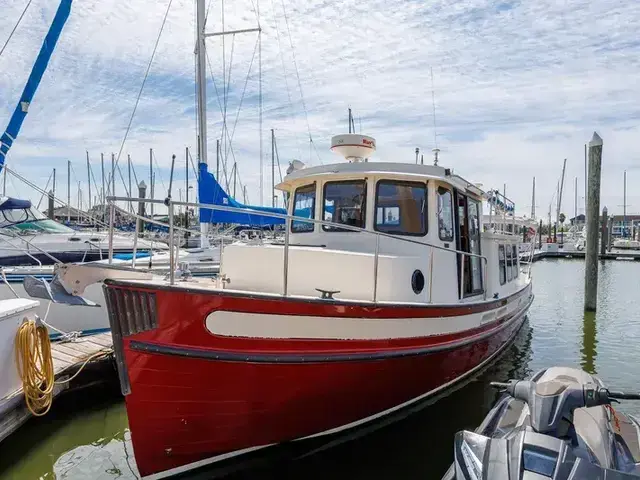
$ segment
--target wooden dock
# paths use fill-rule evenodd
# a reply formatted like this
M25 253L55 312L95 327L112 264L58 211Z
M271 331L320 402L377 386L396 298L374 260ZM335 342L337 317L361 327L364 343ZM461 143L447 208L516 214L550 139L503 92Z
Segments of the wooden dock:
M113 350L111 332L80 337L72 341L60 341L52 342L52 355L56 382L62 382L72 377L82 366L90 356L96 355L72 381L67 383L56 384L54 388L54 404L57 396L63 392L81 388L105 382L106 377L97 373L106 367L113 371L113 376L116 376L115 370L111 367L111 359ZM0 400L0 443L32 416L25 403L22 389L12 395Z
M585 259L585 252L584 251L569 251L547 252L538 251L534 253L533 260L534 262L546 258L562 258ZM604 260L615 260L636 261L640 261L640 252L636 251L630 252L629 251L623 252L617 251L619 252L608 252L603 255L599 255L599 259Z

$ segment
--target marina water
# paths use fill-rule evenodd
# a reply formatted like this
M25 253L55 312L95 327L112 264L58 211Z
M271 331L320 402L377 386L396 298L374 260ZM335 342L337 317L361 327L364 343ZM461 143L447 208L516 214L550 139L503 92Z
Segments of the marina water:
M442 399L422 406L419 410L352 441L328 448L321 447L311 452L296 452L297 460L282 457L233 475L232 479L257 478L298 478L425 479L440 478L452 460L454 433L462 429L473 429L478 425L497 397L497 393L487 385L490 380L502 381L511 378L523 378L540 369L554 365L577 366L600 376L610 388L640 391L640 264L629 261L609 261L600 263L598 310L596 314L585 314L583 310L584 262L579 260L547 259L533 266L535 300L525 323L514 344L497 362L478 377ZM0 446L0 479L74 479L126 480L138 478L127 426L126 408L116 385L74 396L73 400L61 398L45 418L31 420ZM632 414L640 414L640 403L625 402L618 407ZM202 474L196 478L208 478Z

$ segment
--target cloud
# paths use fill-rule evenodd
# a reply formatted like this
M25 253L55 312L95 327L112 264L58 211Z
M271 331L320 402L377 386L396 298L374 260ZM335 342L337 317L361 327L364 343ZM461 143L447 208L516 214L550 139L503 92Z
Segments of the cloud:
M622 170L628 169L628 183L637 182L638 146L640 47L636 34L640 25L640 3L577 0L528 2L475 0L455 1L261 0L260 7L262 70L264 203L270 198L270 129L274 128L281 162L296 158L314 164L340 160L328 150L331 135L346 131L346 109L353 108L357 126L378 139L378 160L412 162L417 145L429 160L436 143L441 150L441 162L472 181L499 189L506 182L508 195L516 200L522 214L530 211L532 177L536 175L538 214L547 213L560 176L563 158L568 158L563 211L573 214L574 178L578 177L578 210L583 210L584 145L596 129L605 140L601 204L621 213ZM86 0L76 3L9 160L12 166L42 186L55 166L59 185L65 185L66 159L73 161L76 182L86 183L85 150L89 152L95 172L99 172L99 154L118 154L168 2L164 1ZM130 154L140 178L148 174L149 148L153 148L166 183L172 153L184 164L184 146L196 147L194 73L194 2L174 0L122 154ZM233 154L228 153L228 172L235 158L251 202L259 202L260 135L258 55L255 32L224 38L208 38L208 155L215 164L215 139L221 136L224 105L230 131L234 131ZM33 3L2 58L3 72L0 76L0 118L9 119L58 3L49 0ZM225 30L256 27L255 0L225 3ZM12 26L26 3L18 0L0 0L7 24ZM210 1L207 31L223 30L220 1ZM630 188L628 211L640 211L640 197ZM431 70L436 110L437 138L434 134ZM226 104L223 98L223 74L230 79ZM16 185L14 194L33 195ZM180 166L178 182L185 176Z

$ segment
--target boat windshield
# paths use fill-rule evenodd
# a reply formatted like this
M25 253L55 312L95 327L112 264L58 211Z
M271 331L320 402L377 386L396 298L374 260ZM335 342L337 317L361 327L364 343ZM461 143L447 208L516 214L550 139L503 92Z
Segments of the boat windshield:
M32 207L28 208L9 209L0 211L0 228L9 229L17 233L64 233L66 234L75 232L74 230L53 220L49 219L36 209Z

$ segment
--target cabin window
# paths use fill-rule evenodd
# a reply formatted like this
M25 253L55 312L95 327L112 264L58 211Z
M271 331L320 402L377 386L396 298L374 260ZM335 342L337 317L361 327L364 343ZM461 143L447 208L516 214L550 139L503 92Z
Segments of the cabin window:
M376 214L374 226L375 230L394 234L424 236L427 232L427 220L426 216L427 194L426 184L414 182L391 181L386 180L377 182L375 210Z
M504 285L506 282L506 268L505 253L505 249L504 245L498 245L499 271L499 275L500 285Z
M453 207L452 192L445 188L439 187L437 191L437 208L438 222L439 238L444 241L453 241L454 222L453 221Z
M506 247L506 275L507 281L511 281L513 277L512 274L513 274L512 270L513 264L512 252L511 247L512 246L508 245Z
M293 209L292 215L298 217L313 219L315 219L316 184L312 184L300 187L295 190ZM291 224L291 231L294 233L302 233L314 231L315 224L312 222L305 222L297 220L293 220Z
M513 272L512 276L515 280L519 275L518 260L518 249L517 245L512 245L512 250L513 268Z
M366 192L366 180L353 181L327 182L324 186L324 207L323 217L325 221L352 226L352 227L365 228ZM331 226L323 225L324 231L341 232L346 232L351 230Z

